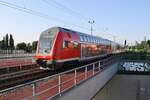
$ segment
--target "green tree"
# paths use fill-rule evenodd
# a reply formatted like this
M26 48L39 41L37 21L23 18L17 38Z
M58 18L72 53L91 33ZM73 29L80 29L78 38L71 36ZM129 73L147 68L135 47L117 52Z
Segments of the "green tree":
M0 42L0 51L2 48L2 39Z
M147 40L147 44L150 50L150 40Z
M35 51L36 50L38 41L33 41L32 44L32 50Z
M28 43L26 47L26 52L31 53L32 51L32 47L30 43Z
M5 37L3 37L2 43L1 47L3 51L4 50L6 49Z
M9 38L8 34L6 34L5 39L5 45L7 51L9 48Z
M15 46L14 45L14 40L12 35L10 33L9 45L10 49L13 50L14 50Z
M26 52L26 46L27 48L26 43L22 42L20 44L19 42L16 46L16 49L19 50L25 50Z

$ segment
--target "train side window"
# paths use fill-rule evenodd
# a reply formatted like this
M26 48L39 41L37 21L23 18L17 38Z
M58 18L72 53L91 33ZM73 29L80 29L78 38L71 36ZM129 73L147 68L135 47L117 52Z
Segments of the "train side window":
M101 40L101 44L103 44L103 40Z
M85 36L86 42L88 42L88 38L89 37Z
M94 43L96 43L96 38L94 38Z
M87 36L87 42L91 41L89 40L89 36Z
M85 36L87 41L85 42L89 42L88 37L89 36Z
M85 36L85 40L87 41L84 42L88 42L88 38L89 37Z
M84 36L80 35L80 40L83 41L84 41L83 37Z
M78 48L78 42L75 41L73 42L74 48Z
M69 41L65 40L64 40L63 44L63 48L68 48L69 46Z
M91 44L91 37L89 35L89 41Z
M87 42L86 36L82 36L84 37L84 42Z
M86 42L88 42L88 39L86 35L85 38Z
M94 43L94 37L92 37L92 43Z
M83 41L82 38L81 34L80 36L80 40Z
M85 40L83 34L82 36L82 40L84 43Z

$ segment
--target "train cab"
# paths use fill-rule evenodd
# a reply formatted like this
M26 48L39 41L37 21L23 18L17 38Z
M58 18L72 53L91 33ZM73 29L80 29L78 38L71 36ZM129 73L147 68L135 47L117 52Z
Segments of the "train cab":
M39 65L44 68L57 69L57 67L61 67L65 61L66 62L71 61L78 60L80 56L80 51L79 38L75 32L71 31L61 28L57 27L53 27L41 33L38 44L37 49L36 56L36 60Z

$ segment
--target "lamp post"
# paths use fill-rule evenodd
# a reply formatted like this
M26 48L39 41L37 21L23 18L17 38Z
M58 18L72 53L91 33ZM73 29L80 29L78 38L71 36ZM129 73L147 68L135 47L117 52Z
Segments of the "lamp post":
M91 30L90 28L91 32L91 36L92 35L93 29L92 24L96 22L93 20L89 20L88 22L91 26Z

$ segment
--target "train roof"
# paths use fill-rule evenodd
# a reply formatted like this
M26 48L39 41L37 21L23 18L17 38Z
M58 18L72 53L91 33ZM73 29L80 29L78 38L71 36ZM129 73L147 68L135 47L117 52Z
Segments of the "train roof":
M93 42L102 44L109 45L113 43L113 41L103 38L99 36L95 36L88 34L76 31L74 31L70 29L62 28L63 30L67 31L71 31L71 33L77 33L80 37L81 42ZM88 39L85 39L86 38Z
M110 45L118 45L118 43L116 43L110 40L103 38L99 36L95 36L88 34L80 32L65 28L59 27L53 27L46 30L46 31L54 29L54 30L65 31L73 33L71 34L75 33L79 35L80 37L81 42L91 42L103 44L108 45L112 44Z

